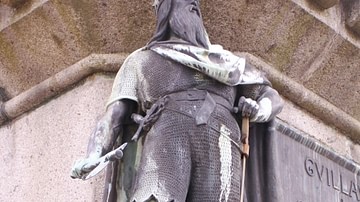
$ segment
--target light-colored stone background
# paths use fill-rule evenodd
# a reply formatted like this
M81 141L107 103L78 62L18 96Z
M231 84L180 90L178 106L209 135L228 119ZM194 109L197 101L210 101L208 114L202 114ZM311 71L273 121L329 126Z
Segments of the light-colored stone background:
M86 181L70 179L70 169L76 159L84 157L89 136L100 114L104 111L104 107L111 89L112 79L107 76L97 75L88 78L84 83L29 113L13 121L12 123L0 128L0 135L1 139L0 144L0 201L6 202L29 201L101 201L103 188L102 189L103 180L100 176Z

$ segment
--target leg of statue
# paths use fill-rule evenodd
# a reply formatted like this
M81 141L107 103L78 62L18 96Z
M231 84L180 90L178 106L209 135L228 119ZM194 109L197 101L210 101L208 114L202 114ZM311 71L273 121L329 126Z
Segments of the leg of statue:
M198 127L198 130L191 136L192 148L192 157L193 165L190 186L187 201L194 201L192 202L203 201L211 202L220 201L239 201L240 195L241 170L240 159L240 152L236 145L230 140L231 135L235 129L231 130L227 129L227 127L216 121L218 123L212 124L213 128L206 125Z
M161 116L148 133L145 140L140 163L136 180L134 187L133 197L131 201L141 202L148 201L168 202L173 201L185 202L190 180L191 166L190 145L187 125L186 120L191 118L181 116L176 113L165 110L164 111Z

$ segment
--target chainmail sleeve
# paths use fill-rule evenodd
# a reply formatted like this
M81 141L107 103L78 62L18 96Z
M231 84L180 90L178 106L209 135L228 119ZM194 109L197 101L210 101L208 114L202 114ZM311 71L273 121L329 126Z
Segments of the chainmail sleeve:
M133 60L131 54L125 61L123 65L122 65L115 78L113 85L111 94L106 105L106 107L119 100L124 99L129 99L138 102L137 93L136 89L137 89L138 78L137 73L137 63L133 63L132 60Z

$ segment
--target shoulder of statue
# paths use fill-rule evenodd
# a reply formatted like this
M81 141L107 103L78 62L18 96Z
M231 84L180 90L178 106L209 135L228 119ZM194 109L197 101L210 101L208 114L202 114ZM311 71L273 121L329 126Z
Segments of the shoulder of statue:
M155 53L152 51L147 49L141 48L131 53L127 58L125 62L126 63L129 65L132 65L140 63L144 61L146 61L153 57Z
M150 65L150 66L154 64L152 63L158 63L164 60L164 58L155 52L151 50L141 48L143 49L139 49L133 52L128 56L123 65L124 66L129 66L133 68L136 67L140 68L146 66Z

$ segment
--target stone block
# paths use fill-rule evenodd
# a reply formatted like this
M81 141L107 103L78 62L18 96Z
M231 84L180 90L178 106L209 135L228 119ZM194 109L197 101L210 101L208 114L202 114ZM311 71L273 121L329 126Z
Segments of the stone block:
M313 0L310 2L313 2L317 4L319 6L324 9L326 9L330 8L334 6L338 3L339 3L339 0Z
M346 19L346 21L345 22L348 28L360 36L360 1L356 0L354 1L348 1L344 3L344 8Z
M50 101L46 104L4 126L0 126L0 135L2 139L0 142L0 170L1 168L0 177L1 181L0 186L0 201L71 201L75 202L92 201L101 201L104 181L102 173L88 181L74 180L70 178L70 170L75 160L79 159L85 156L88 139L91 132L96 122L96 117L102 114L106 110L104 106L111 89L112 79L106 76L94 76L88 78L84 84Z
M321 66L314 72L309 80L303 83L306 88L314 92L358 120L360 120L360 104L358 100L360 99L360 75L359 73L360 53L359 49L348 42L346 40L338 42L337 46L333 46L331 51L327 54L326 59L322 61Z

